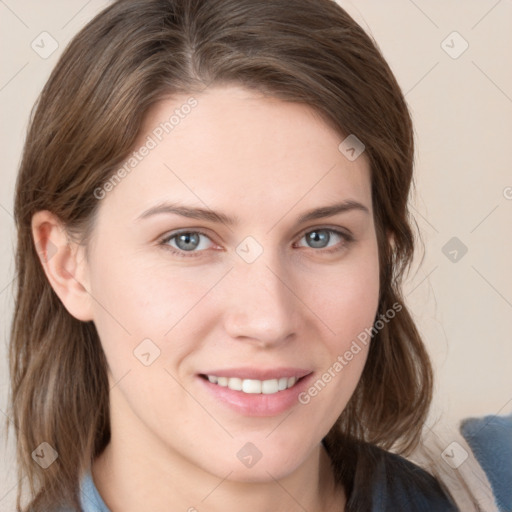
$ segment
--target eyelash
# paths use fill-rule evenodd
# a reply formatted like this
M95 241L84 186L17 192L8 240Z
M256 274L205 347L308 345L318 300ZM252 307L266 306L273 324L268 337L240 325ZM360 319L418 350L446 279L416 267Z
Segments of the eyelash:
M162 248L171 252L179 257L184 257L184 258L201 256L201 254L205 250L195 251L190 251L178 250L169 246L168 242L182 234L199 234L211 239L207 234L200 230L181 230L181 231L170 234L159 240L159 244ZM319 249L309 248L317 252L330 254L342 251L355 240L354 236L352 234L335 229L326 227L319 227L311 229L302 233L299 240L308 234L317 231L326 231L340 236L343 240L340 247L340 244L328 249Z

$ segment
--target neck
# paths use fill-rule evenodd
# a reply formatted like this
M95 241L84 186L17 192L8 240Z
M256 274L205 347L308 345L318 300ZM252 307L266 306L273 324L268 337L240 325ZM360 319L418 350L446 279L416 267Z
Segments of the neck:
M345 507L345 492L335 481L330 459L322 443L315 446L310 455L294 472L279 480L271 478L264 482L242 482L229 480L228 470L223 477L212 475L183 458L149 434L143 435L128 431L125 424L123 430L116 429L113 421L111 441L102 454L93 462L91 470L95 485L111 512L133 512L143 510L158 512L180 511L199 512L206 509L211 512L232 512L242 509L246 512L259 512L271 510L275 512L299 512L342 511Z

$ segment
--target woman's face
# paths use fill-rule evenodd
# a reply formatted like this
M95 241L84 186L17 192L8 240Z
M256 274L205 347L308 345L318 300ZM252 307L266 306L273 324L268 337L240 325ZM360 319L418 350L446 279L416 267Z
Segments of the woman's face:
M213 87L193 97L185 95L160 102L149 114L136 145L137 153L111 185L96 191L100 206L87 264L87 288L91 295L90 311L101 340L110 368L112 431L132 446L134 456L165 468L164 460L180 461L221 477L250 482L285 477L309 458L342 411L356 387L365 363L368 347L356 338L373 324L377 310L379 289L378 249L373 218L369 164L365 155L350 159L337 148L344 139L304 105L284 102L237 87ZM333 214L324 208L346 203L348 207Z

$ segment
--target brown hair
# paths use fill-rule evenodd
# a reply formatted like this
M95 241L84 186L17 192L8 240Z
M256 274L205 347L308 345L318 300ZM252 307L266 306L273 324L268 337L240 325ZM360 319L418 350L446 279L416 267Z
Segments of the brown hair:
M413 257L414 243L407 203L413 176L413 128L404 96L376 44L334 0L273 0L259 3L252 0L118 0L99 14L78 33L64 51L43 90L33 111L17 181L14 213L18 236L16 257L17 293L10 343L11 405L16 435L20 479L27 475L32 499L27 510L69 504L80 510L77 488L81 474L110 441L109 394L105 357L94 324L77 320L64 307L47 280L30 230L33 213L46 209L58 216L73 236L86 245L93 228L98 205L94 192L129 155L148 109L164 97L178 93L195 94L211 84L240 84L280 99L311 105L343 138L352 133L364 143L371 170L372 197L379 248L380 280L379 316L398 303L403 309L373 336L364 372L350 401L327 437L333 443L346 439L362 440L406 455L417 445L432 395L432 371L427 353L401 294L401 280ZM57 461L44 471L33 461L30 453L45 440L60 454ZM17 508L21 510L22 489L18 489Z

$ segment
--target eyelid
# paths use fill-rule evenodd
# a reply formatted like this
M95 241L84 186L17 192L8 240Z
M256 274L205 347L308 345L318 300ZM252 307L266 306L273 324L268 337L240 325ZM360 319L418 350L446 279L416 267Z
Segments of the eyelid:
M302 230L298 233L297 238L300 238L306 234L314 231L327 230L335 232L345 236L348 238L353 238L354 236L352 232L346 228L340 226L330 225L314 225L306 228Z
M314 231L326 230L339 235L344 241L341 248L337 248L338 244L334 247L317 249L310 248L312 251L320 253L339 252L343 250L346 246L355 241L355 237L349 229L338 226L319 225L306 227L294 237L296 239L295 244L307 234ZM209 239L214 245L215 243L207 232L201 228L183 228L168 233L158 238L158 245L171 252L179 256L190 257L200 256L206 249L198 251L185 251L176 249L167 245L168 242L183 233L194 233L202 235ZM303 248L308 248L303 246Z
M184 229L179 229L175 231L172 231L158 238L158 244L166 246L166 242L168 242L181 234L188 233L196 233L204 236L210 240L211 242L215 244L210 235L204 230L200 228L182 228ZM203 250L201 251L192 251L188 254L195 253L200 253L205 251ZM177 252L177 250L171 247L170 250ZM178 251L181 253L186 253L186 251Z
M324 231L324 230L339 236L342 240L341 242L331 247L321 248L320 249L310 248L314 253L327 254L339 253L345 250L351 244L357 240L351 231L345 228L338 226L321 225L319 226L311 226L300 232L297 238L297 243L307 234L316 231ZM308 249L308 247L302 246L300 247L304 249Z

